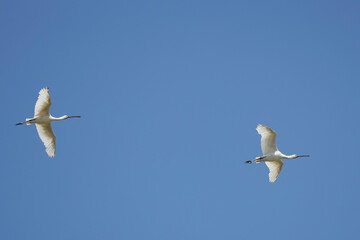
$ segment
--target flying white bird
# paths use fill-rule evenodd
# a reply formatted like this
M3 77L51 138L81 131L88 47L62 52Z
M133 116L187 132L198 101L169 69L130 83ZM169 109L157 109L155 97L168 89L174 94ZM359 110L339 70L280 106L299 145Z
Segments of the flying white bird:
M44 88L40 90L38 99L35 106L34 117L32 118L26 118L25 122L18 123L15 125L20 125L25 124L29 125L35 123L39 136L46 148L46 151L49 157L54 157L56 148L56 138L53 131L51 127L51 121L58 121L70 118L80 118L80 116L69 116L65 115L61 117L57 118L50 115L49 111L51 103L49 92L49 88Z
M310 155L285 155L279 151L276 145L276 139L277 135L275 131L270 128L263 125L259 124L256 129L261 136L261 146L263 154L264 155L260 157L256 157L256 159L247 161L244 163L254 163L265 162L265 163L269 169L269 180L272 184L276 180L282 168L283 164L282 159L293 159L301 157L310 157Z

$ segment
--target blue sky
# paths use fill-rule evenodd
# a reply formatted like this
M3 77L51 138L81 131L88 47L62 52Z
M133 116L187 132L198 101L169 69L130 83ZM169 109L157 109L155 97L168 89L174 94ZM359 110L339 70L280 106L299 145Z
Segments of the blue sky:
M165 239L353 239L358 235L360 165L358 150L359 143L360 27L359 2L353 1L191 1L8 1L0 3L0 105L3 113L1 118L0 205L0 239ZM48 158L34 126L13 126L32 116L39 89L49 86L53 104L51 110L52 116L79 115L83 118L53 123L53 129L57 137L57 155L53 160ZM279 177L273 185L268 182L268 170L264 164L246 165L245 161L261 155L260 138L255 129L258 122L271 127L278 133L278 148L285 154L310 154L311 158L287 160Z

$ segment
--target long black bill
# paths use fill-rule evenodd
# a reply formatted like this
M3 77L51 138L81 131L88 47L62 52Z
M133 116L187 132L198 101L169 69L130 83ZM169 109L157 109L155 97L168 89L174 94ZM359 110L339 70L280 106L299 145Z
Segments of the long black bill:
M80 116L69 116L69 118L80 118Z
M297 156L300 157L310 157L310 155L299 155L301 156Z

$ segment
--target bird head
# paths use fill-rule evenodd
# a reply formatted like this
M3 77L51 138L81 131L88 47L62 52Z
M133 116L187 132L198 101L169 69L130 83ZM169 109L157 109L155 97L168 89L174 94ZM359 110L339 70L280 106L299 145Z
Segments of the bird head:
M305 157L310 157L310 155L295 155L297 154L293 155L296 157L294 158Z
M70 116L66 115L65 114L64 119L73 118L80 118L80 116Z

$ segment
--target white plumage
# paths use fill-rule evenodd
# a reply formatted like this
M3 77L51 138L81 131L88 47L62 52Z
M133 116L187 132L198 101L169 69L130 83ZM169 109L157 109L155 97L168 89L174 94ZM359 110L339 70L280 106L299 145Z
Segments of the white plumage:
M254 160L246 161L246 163L251 163L255 162L257 163L262 162L266 162L265 163L269 169L269 180L272 184L276 180L282 168L283 164L282 159L294 159L300 157L309 157L309 155L301 155L299 156L295 154L293 155L286 155L281 153L278 149L276 145L276 139L277 135L275 131L270 128L263 125L259 124L256 129L261 136L261 145L263 156L258 157Z
M45 145L46 151L49 157L54 157L56 150L56 137L51 127L51 121L58 121L70 118L77 117L81 116L69 116L65 115L61 117L57 118L51 116L49 112L51 104L51 101L49 93L49 88L42 88L39 93L38 99L35 105L34 116L33 118L26 118L26 122L17 123L16 125L28 124L26 125L35 124L36 128L40 138Z
M46 149L46 151L49 157L53 157L55 156L56 146L56 137L51 127L51 124L49 123L41 123L43 124L37 123L36 126L37 131L40 138L44 144Z
M282 168L283 164L284 163L280 160L276 161L265 161L265 163L269 169L269 180L272 184L276 180Z
M275 131L268 127L259 124L256 129L257 131L261 136L261 146L263 154L264 155L266 155L274 152L278 150L276 144L276 139L277 135Z
M40 90L39 94L38 99L35 105L34 116L35 117L49 116L50 114L49 112L51 104L51 101L49 93L49 88L44 88Z

